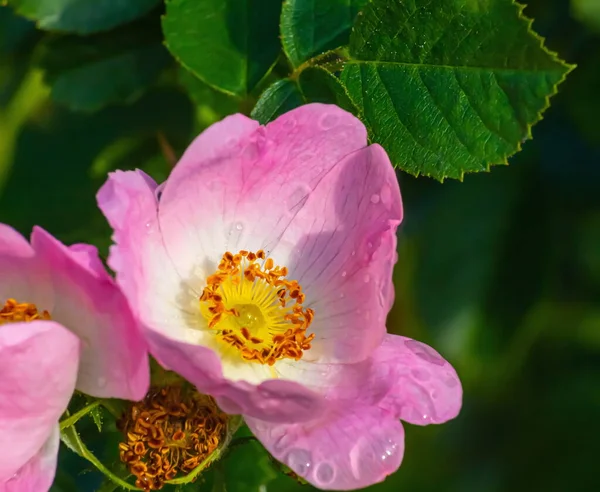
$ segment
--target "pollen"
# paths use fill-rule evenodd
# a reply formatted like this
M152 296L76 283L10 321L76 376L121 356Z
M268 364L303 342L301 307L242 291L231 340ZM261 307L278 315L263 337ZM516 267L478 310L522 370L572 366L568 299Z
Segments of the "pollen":
M288 268L276 265L272 258L267 258L263 250L252 252L242 250L235 254L227 252L223 255L216 272L208 277L207 284L200 297L201 312L207 320L209 329L213 331L220 341L237 351L242 359L272 366L277 361L285 358L300 360L306 350L310 349L314 334L307 335L307 330L314 317L314 311L303 306L305 295L297 281L287 279Z
M184 389L178 386L152 388L144 400L132 404L128 412L119 422L119 427L125 437L125 441L119 444L120 459L127 465L130 471L136 478L136 486L146 491L162 489L166 481L171 480L182 474L187 474L196 468L216 450L225 438L227 430L227 416L220 411L212 398L198 393L192 389Z
M51 320L50 314L46 311L39 312L35 304L29 303L19 303L14 299L10 298L5 301L4 305L0 311L0 325L7 323L20 322L27 322L39 320Z

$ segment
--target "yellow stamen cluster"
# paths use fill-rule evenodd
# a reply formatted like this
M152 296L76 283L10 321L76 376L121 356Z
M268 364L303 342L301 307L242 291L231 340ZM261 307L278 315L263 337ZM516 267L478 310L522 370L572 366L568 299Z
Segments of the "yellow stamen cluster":
M202 395L191 389L185 390L178 386L172 387L152 388L144 400L132 404L130 410L118 423L127 440L119 444L120 458L129 468L132 474L136 476L136 486L148 491L161 489L166 481L175 478L179 473L186 474L195 469L216 449L226 436L227 424L227 416L220 411L211 397Z
M51 320L50 314L46 311L39 312L35 304L29 303L18 303L15 299L9 298L5 303L3 307L0 311L0 325L5 323L16 322L26 322L38 320Z
M215 331L223 342L237 349L244 360L273 365L276 361L284 358L301 359L304 351L310 349L314 334L307 335L306 332L314 317L313 309L303 307L305 296L298 281L286 279L288 268L275 265L273 259L265 257L264 251L260 250L255 253L242 250L237 254L226 252L223 256L215 273L208 277L207 284L200 297L201 309L208 321L209 328Z

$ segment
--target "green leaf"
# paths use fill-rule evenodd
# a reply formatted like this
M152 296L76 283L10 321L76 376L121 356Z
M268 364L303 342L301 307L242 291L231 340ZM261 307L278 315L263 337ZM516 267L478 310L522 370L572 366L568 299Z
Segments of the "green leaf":
M134 486L119 477L109 470L87 447L82 440L74 425L67 428L62 430L61 429L60 437L62 442L70 449L81 457L87 460L95 466L101 473L124 489L138 491L143 489Z
M302 95L296 83L288 79L284 79L277 81L265 90L257 102L251 113L252 118L258 120L261 124L265 124L275 119L282 114L303 104L304 100Z
M283 47L292 64L297 67L303 62L314 56L332 49L348 44L350 31L359 10L366 5L367 0L332 0L326 1L304 0L289 0L283 4L281 19L281 34Z
M335 104L348 111L357 114L358 110L351 100L345 88L337 78L322 68L316 67L309 67L302 71L296 80L286 79L277 81L265 90L257 102L251 114L253 118L264 124L275 119L282 114L303 104L313 102L317 102L329 104Z
M507 164L507 158L520 150L521 143L531 137L531 126L541 119L541 113L549 106L549 97L557 92L557 86L572 68L543 46L542 39L531 30L531 22L522 15L523 7L506 0L448 0L436 2L373 0L359 16L350 39L350 60L345 66L341 77L350 95L363 114L372 140L383 145L396 165L414 175L423 174L441 180L447 177L462 179L464 173L489 170L490 164Z
M258 492L262 490L266 490L269 483L278 476L271 464L269 455L259 443L255 441L250 441L242 445L233 448L227 456L224 465L227 492Z
M322 68L316 67L309 67L302 71L298 78L298 84L306 102L317 102L337 105L343 109L357 115L358 110L352 101L346 89L337 77Z
M277 58L280 51L280 45L278 37L278 24L281 6L281 0L168 0L166 6L166 14L163 18L163 31L167 47L182 65L208 84L226 93L243 96L252 90L270 70Z
M58 36L50 36L42 43L38 63L45 72L45 80L51 87L51 94L54 100L74 110L94 111L112 103L129 103L140 97L148 86L154 82L165 67L171 62L171 58L162 44L159 26L155 23L144 21L108 33L84 37L72 35Z
M39 28L47 30L53 30L87 34L108 30L131 21L144 15L160 2L157 0L132 0L128 1L116 0L105 0L92 2L88 0L8 0L8 4L14 8L16 12L28 18L36 21Z

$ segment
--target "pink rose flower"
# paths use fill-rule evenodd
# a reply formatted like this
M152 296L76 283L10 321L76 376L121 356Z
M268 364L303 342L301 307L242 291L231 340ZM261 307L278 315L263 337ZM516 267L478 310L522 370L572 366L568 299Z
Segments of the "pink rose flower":
M180 373L202 392L213 395L225 412L242 414L251 429L273 455L318 488L343 490L356 489L378 482L397 469L403 457L404 435L400 419L420 425L443 422L456 416L461 406L462 389L454 369L429 346L405 338L386 334L385 320L393 301L392 269L396 259L396 229L402 219L401 197L395 173L384 150L378 145L367 146L367 131L357 118L334 106L310 104L291 111L264 127L242 115L233 115L207 129L191 144L164 185L158 186L141 171L112 173L98 195L98 203L115 231L109 262L144 328L151 352L164 367Z
M65 411L75 389L96 397L111 397L136 400L144 397L149 385L149 371L146 345L139 332L126 300L99 260L95 248L84 244L66 247L40 228L34 228L30 243L12 228L0 223L0 407L0 490L8 492L43 492L51 487L55 473L59 438L58 420Z

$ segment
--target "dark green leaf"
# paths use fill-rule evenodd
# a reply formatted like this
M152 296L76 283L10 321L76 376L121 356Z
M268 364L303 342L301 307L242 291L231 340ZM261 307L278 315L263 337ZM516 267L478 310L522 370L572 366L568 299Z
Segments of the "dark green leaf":
M318 102L337 105L343 109L352 113L357 114L358 110L350 98L345 88L338 78L320 67L309 67L301 72L298 79L299 86L306 102Z
M356 114L358 110L349 97L344 87L336 77L325 70L317 67L309 67L301 72L296 81L288 79L280 80L273 84L262 94L252 112L252 117L265 124L273 120L282 114L305 103L316 102L331 104L335 104L348 111Z
M42 44L38 63L45 72L45 79L50 86L53 99L75 110L94 111L112 103L123 102L129 103L141 96L144 91L170 62L171 58L161 42L160 28L157 23L143 21L114 31L93 36L81 37L75 35L57 36L50 36Z
M308 59L323 52L348 44L350 30L358 12L366 4L368 0L332 0L326 1L304 0L288 0L283 6L281 20L281 31L283 47L288 57L295 67Z
M233 449L225 461L224 466L224 474L227 492L259 492L265 489L268 483L275 479L277 475L270 461L269 455L259 443L255 441L250 441L242 445Z
M166 15L163 19L163 28L166 45L174 56L188 69L211 86L229 94L244 95L254 88L269 71L275 62L280 51L280 45L278 37L278 25L281 7L281 0L168 0L166 8Z
M127 1L115 0L92 1L88 0L8 0L8 2L19 14L36 21L39 27L43 29L72 32L82 34L88 34L111 29L119 25L127 23L144 15L158 4L160 0L131 0Z
M276 82L265 90L257 102L251 114L252 118L258 120L261 124L265 124L275 119L282 114L303 104L304 99L296 83L288 79L284 79Z
M434 2L375 0L360 14L352 34L350 44L351 61L344 68L342 78L352 98L364 115L372 140L382 144L395 164L414 175L424 174L442 180L447 177L461 179L465 172L485 171L493 164L506 163L507 157L520 150L521 143L530 137L531 126L539 120L557 86L571 68L543 47L541 39L530 30L530 22L521 15L521 7L507 0L449 0Z

